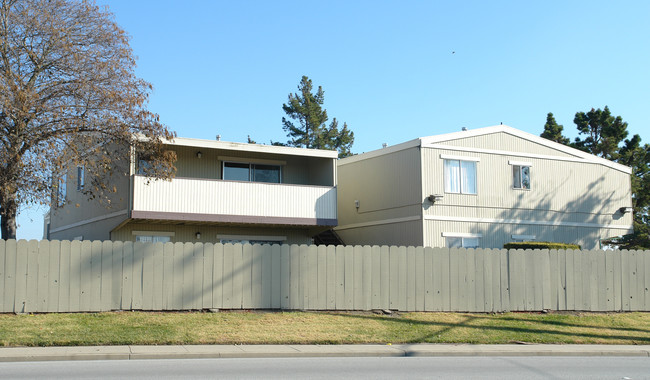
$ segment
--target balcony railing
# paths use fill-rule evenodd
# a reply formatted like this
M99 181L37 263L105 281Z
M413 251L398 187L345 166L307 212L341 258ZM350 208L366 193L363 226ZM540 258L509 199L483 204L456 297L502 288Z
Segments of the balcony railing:
M176 178L171 181L154 180L148 181L147 177L133 176L133 200L132 217L142 219L155 219L211 222L307 225L336 225L336 187L261 183L198 179Z

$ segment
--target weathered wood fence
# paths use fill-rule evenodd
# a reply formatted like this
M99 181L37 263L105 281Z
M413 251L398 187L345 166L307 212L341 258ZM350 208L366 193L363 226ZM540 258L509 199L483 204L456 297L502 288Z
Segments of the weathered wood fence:
M650 251L587 251L458 249L380 246L275 246L186 243L143 243L99 241L0 241L0 312L61 312L125 310L272 309L320 310L352 310L393 309L407 311L469 311L473 312L541 310L650 311Z

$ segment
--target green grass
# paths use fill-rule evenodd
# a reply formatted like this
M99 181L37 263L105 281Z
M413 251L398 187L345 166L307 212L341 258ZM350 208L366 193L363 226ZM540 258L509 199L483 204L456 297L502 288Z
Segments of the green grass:
M473 343L496 344L519 342L565 344L591 343L606 344L650 344L650 313L515 313L493 314L439 313L404 313L388 316L365 313L305 312L266 312L231 311L215 313L191 312L122 312L24 315L0 314L0 346L43 346L153 344L158 345L181 344L280 344L439 343Z

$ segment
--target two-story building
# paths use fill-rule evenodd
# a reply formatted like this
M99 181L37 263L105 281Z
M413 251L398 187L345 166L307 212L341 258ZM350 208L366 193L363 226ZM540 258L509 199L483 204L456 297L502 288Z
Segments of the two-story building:
M249 242L310 244L313 236L337 225L336 151L331 151L183 138L176 138L166 146L177 154L176 175L171 181L151 180L139 174L138 162L131 160L130 175L110 178L117 191L109 204L88 200L81 192L87 181L82 168L68 168L46 221L46 239L65 239L176 242Z
M338 226L334 229L345 244L408 245L414 246L502 248L504 243L516 241L548 241L580 244L584 249L597 248L602 239L632 233L630 168L501 124L491 127L420 138L396 145L338 160Z

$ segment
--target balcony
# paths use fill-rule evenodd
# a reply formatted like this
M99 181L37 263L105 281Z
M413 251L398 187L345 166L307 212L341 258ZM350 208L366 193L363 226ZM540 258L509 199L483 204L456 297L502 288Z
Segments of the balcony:
M230 181L203 179L175 178L171 181L148 181L146 177L132 176L133 192L131 217L135 219L147 219L200 222L318 226L333 226L337 224L336 202L336 187Z

